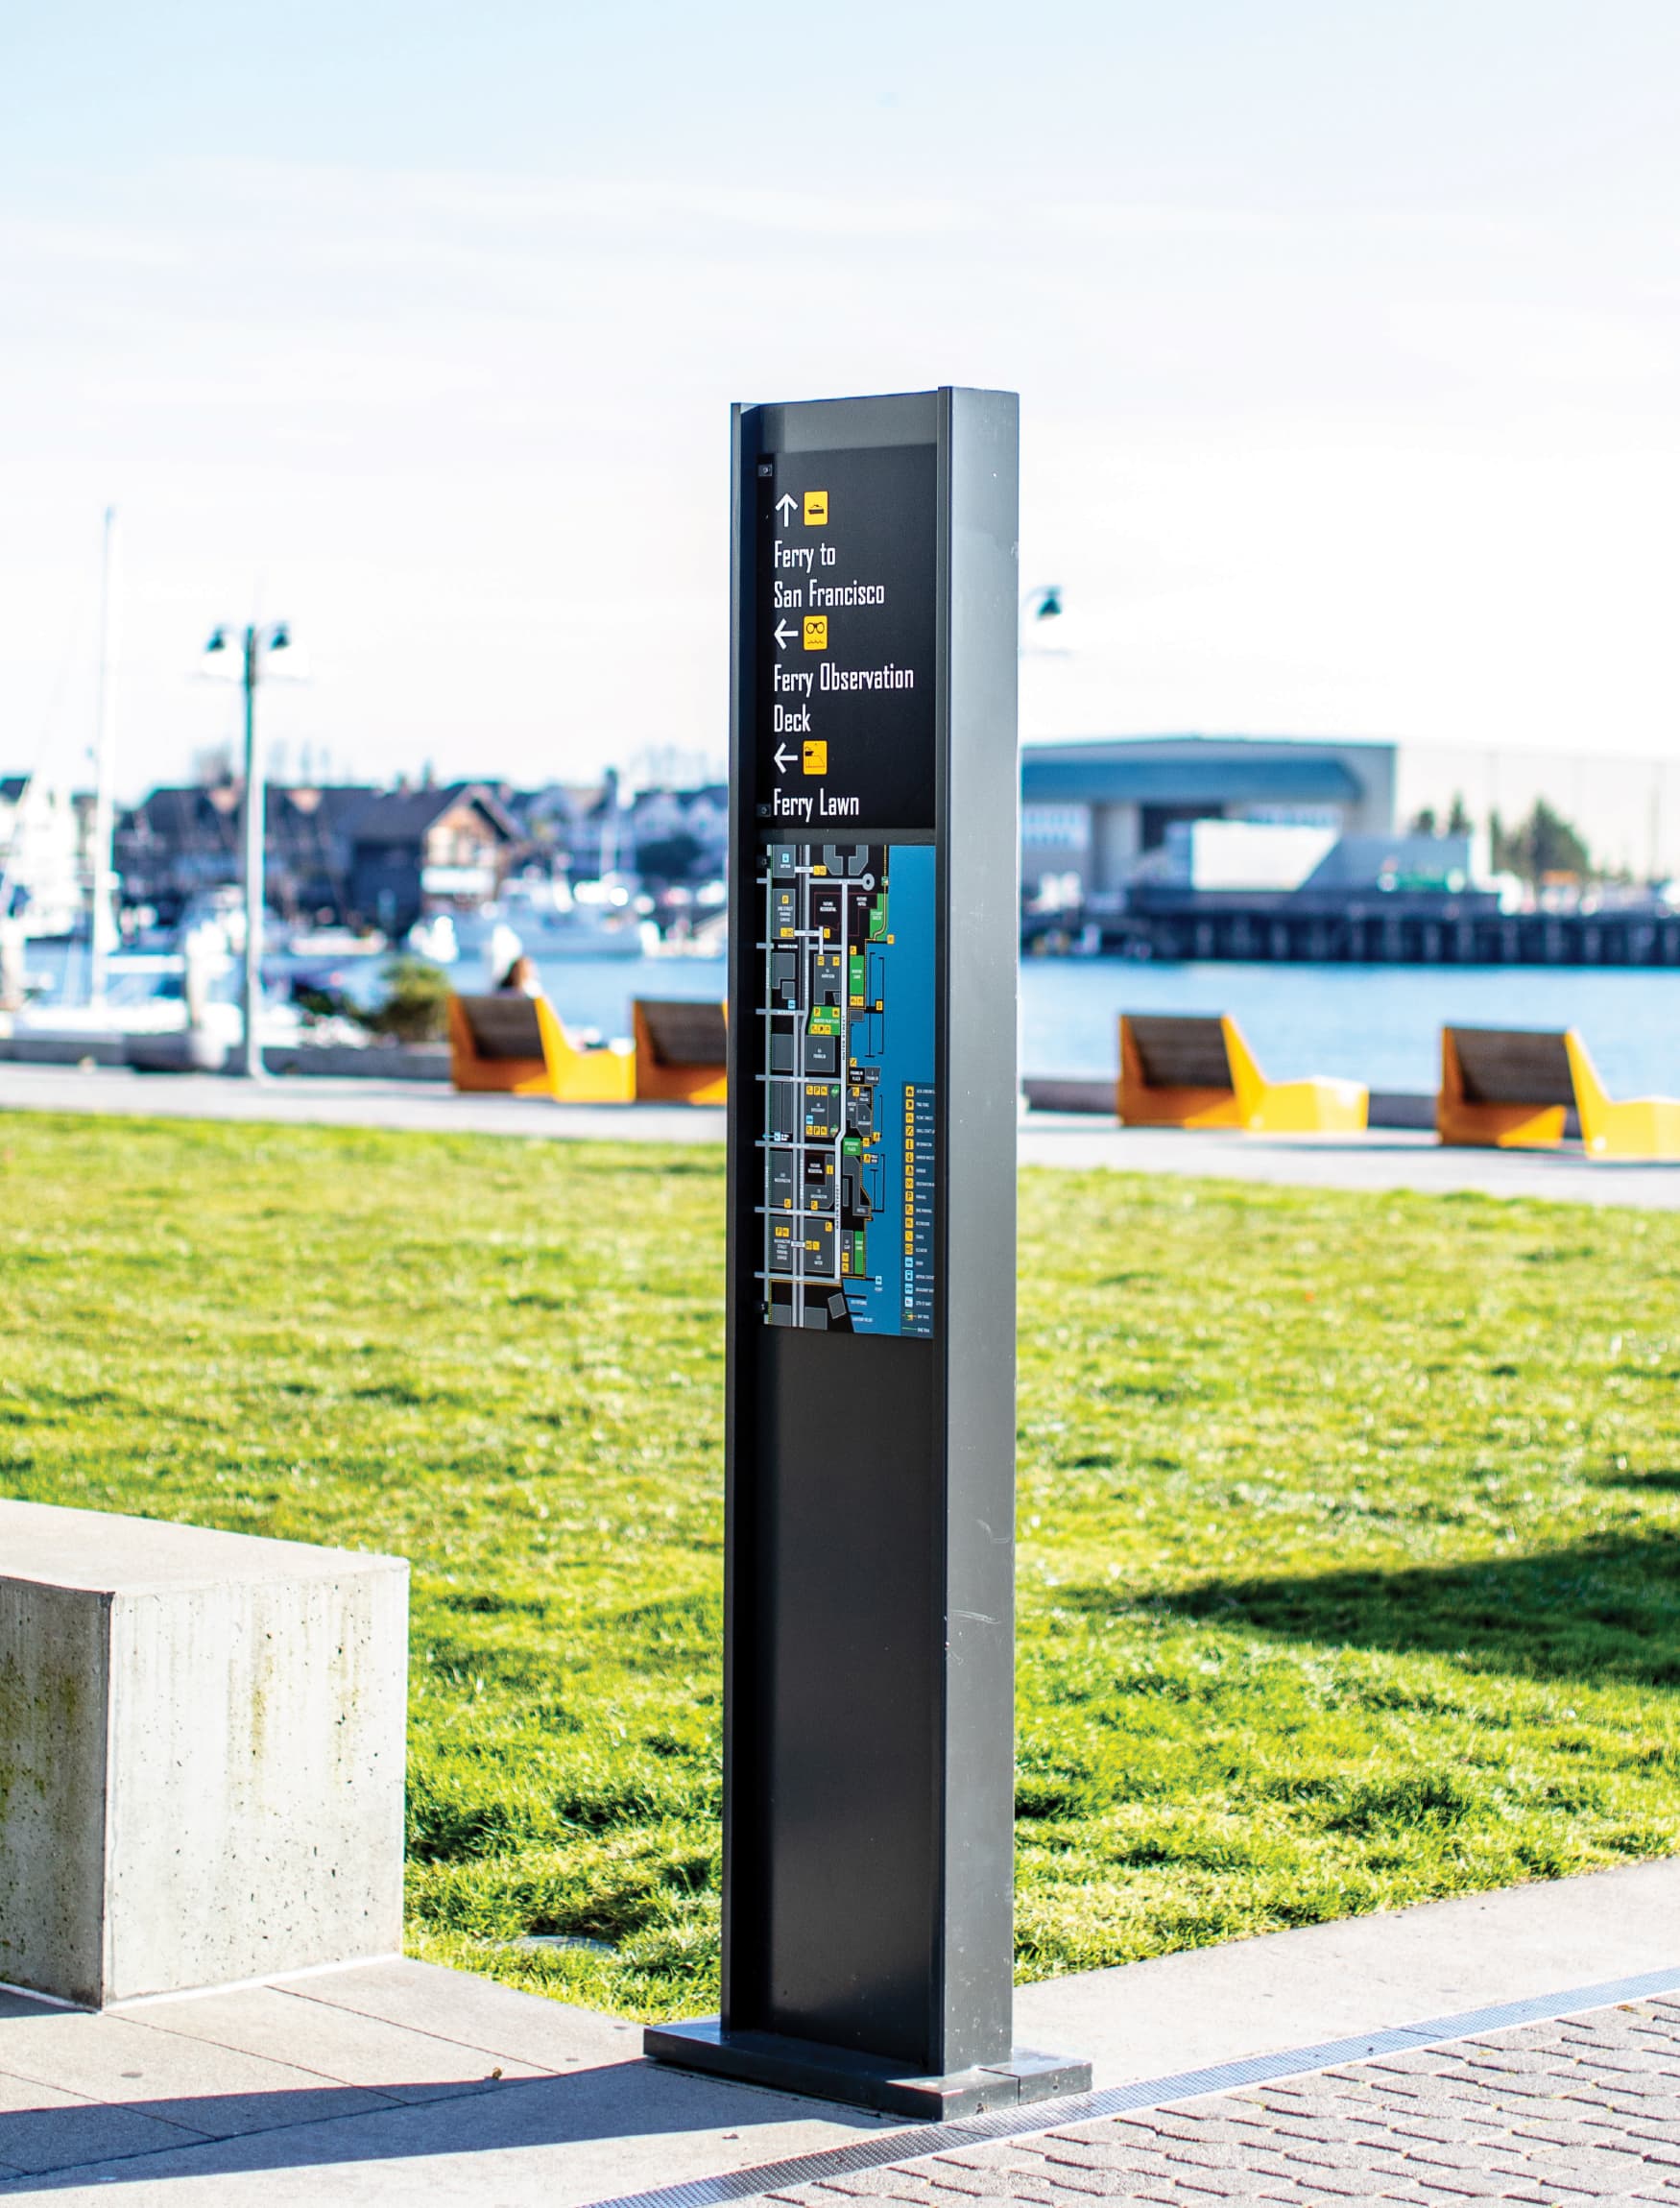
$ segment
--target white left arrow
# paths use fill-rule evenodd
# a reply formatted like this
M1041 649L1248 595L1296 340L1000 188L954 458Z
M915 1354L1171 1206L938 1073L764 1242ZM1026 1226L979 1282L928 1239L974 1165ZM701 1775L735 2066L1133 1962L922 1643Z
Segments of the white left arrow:
M785 649L788 642L801 633L788 628L784 622L780 619L773 634L780 647Z
M776 511L780 514L784 525L791 519L792 514L796 511L798 503L792 495L784 492L776 503Z
M789 765L793 762L794 755L786 753L785 748L779 744L774 756L774 760L779 772L784 773Z

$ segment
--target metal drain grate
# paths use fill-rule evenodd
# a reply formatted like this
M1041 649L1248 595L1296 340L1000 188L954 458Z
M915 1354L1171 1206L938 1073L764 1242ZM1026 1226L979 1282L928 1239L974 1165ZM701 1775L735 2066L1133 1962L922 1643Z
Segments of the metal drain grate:
M597 2201L592 2208L715 2208L797 2185L910 2162L964 2148L1052 2131L1069 2124L1092 2121L1334 2068L1347 2063L1478 2035L1482 2032L1561 2018L1680 1990L1680 1966L1343 2039L1244 2059L943 2124L901 2128L849 2145L708 2177Z

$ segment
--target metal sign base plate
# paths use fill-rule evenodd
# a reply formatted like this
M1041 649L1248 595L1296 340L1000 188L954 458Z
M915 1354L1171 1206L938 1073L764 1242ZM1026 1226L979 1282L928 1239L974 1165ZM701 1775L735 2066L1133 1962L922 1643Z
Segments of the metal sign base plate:
M1007 2061L937 2077L901 2075L890 2061L789 2036L751 2030L724 2034L717 2018L645 2028L643 2052L652 2059L773 2089L928 2122L946 2121L1091 2091L1091 2063L1015 2050Z

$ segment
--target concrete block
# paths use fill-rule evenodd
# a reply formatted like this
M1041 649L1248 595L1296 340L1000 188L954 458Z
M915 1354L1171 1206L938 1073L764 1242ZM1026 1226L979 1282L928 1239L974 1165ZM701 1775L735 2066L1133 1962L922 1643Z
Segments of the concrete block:
M0 1980L92 2007L144 1996L223 1985L400 1949L408 1569L404 1561L114 1515L0 1500Z
M446 1045L373 1044L361 1047L303 1043L295 1046L269 1046L264 1051L265 1068L273 1073L299 1076L430 1082L448 1085L451 1075L451 1053Z

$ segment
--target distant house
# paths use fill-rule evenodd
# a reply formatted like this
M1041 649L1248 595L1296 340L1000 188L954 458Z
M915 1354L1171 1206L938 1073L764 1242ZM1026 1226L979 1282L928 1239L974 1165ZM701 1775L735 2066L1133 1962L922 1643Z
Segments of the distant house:
M723 876L726 863L729 814L727 786L719 784L681 790L649 789L638 792L632 803L631 823L636 871L651 880L689 881Z
M567 874L574 879L592 879L599 874L605 811L615 788L615 778L609 774L607 780L585 784L552 782L533 790L515 790L505 793L506 807L518 823L526 839L525 861L550 872Z
M193 896L241 879L243 786L224 779L211 784L158 788L118 821L115 839L115 863L126 904L151 905L166 923L173 924ZM348 823L379 792L368 784L268 788L265 807L266 886L268 904L289 920L348 919L350 905Z
M518 825L488 785L458 783L447 786L376 793L344 824L348 843L349 901L354 913L393 935L403 933L424 911L488 900L495 896L510 858L524 841Z
M368 785L272 787L266 792L266 888L269 906L289 920L376 924L400 934L426 909L492 898L510 855L523 842L519 828L492 791L479 783L384 792ZM171 924L194 896L241 878L243 788L224 780L210 785L156 789L118 823L115 861L128 904L149 904Z

